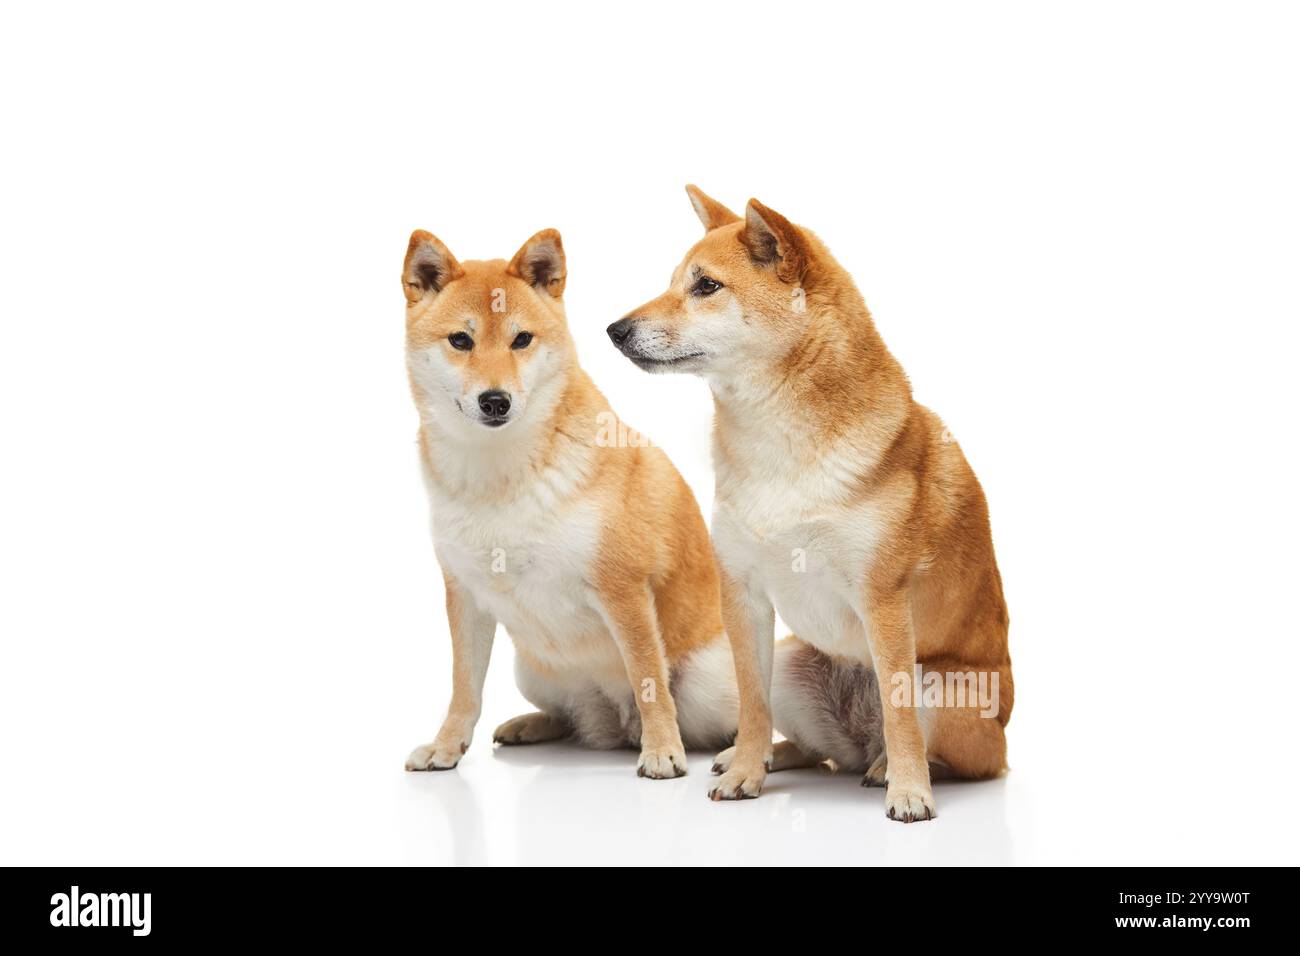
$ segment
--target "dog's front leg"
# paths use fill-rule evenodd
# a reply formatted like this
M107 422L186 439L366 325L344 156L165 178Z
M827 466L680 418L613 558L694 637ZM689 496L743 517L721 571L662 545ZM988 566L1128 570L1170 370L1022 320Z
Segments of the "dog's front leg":
M932 819L935 815L924 736L919 722L912 685L914 681L916 658L915 641L908 594L899 590L867 597L866 626L882 704L883 726L887 762L886 779L886 810L888 818L905 822Z
M711 800L745 799L758 796L771 765L773 753L771 703L770 699L774 642L775 614L773 606L756 586L739 584L719 563L722 593L723 621L733 653L740 702L739 723L734 751L729 766L708 793Z
M637 770L638 775L658 779L678 777L687 773L685 752L677 722L675 703L670 692L668 666L660 636L649 585L643 582L635 584L607 584L597 591L597 605L619 648L640 715L642 727L641 748Z
M458 585L449 573L443 572L446 588L446 605L453 650L453 691L448 713L434 741L416 748L406 762L406 770L446 770L454 768L468 747L481 711L482 693L497 621L478 608L470 594Z

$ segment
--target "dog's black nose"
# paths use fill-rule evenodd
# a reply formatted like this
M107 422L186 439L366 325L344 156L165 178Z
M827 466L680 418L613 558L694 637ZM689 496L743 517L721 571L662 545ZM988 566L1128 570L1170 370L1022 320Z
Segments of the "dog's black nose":
M478 406L484 415L493 418L504 418L508 413L511 406L510 396L506 392L499 390L490 390L480 394L478 398Z
M625 317L613 323L607 327L607 333L614 344L621 347L631 334L633 326L633 319L630 317Z

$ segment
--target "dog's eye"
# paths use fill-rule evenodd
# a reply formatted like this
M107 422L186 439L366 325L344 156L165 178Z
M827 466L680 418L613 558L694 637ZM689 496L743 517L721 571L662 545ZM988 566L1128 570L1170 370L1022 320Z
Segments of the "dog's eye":
M527 347L533 339L533 335L528 332L520 332L515 338L511 345L511 349L523 349Z
M461 332L456 332L449 336L449 342L456 350L467 351L472 350L474 344L473 340L467 333Z
M691 290L693 294L703 297L711 295L722 287L721 283L707 276L701 276L696 282Z

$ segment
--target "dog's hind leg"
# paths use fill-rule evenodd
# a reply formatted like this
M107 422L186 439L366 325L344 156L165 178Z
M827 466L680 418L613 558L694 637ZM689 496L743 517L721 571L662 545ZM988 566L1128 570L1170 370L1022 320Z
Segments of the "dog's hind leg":
M575 728L566 707L566 695L552 674L529 658L527 654L516 649L515 671L517 686L528 701L539 708L538 712L521 715L503 723L493 732L493 742L505 745L520 745L538 743L559 739L573 734Z
M937 725L929 750L932 764L937 761L947 768L951 776L967 779L987 779L999 776L1006 770L1006 743L1004 730L999 721L979 718L953 719L951 711L945 711Z
M497 727L493 734L493 741L505 745L520 745L544 742L568 737L573 731L572 725L564 718L542 712L535 712L510 719Z
M805 754L792 741L784 740L775 743L769 772L815 767L822 765L824 761L816 757ZM716 774L725 773L729 768L735 752L735 746L726 749L718 754L711 770Z
M923 708L921 717L928 759L932 767L944 767L947 776L965 779L986 779L998 776L1006 769L1006 743L1004 725L1010 713L1013 693L1010 664L991 668L978 668L955 662L926 662L925 673L937 672L943 675L946 688L962 680L968 693L958 694L945 690L944 707Z

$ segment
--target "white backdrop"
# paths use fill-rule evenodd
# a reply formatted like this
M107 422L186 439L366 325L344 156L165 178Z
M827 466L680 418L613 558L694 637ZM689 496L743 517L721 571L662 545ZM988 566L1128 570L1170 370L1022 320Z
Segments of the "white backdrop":
M1295 433L1300 199L1296 12L1285 4L661 4L647 5L220 5L196 11L165 4L11 6L0 30L2 125L0 620L0 858L13 863L690 861L1296 863L1294 679L1297 667ZM853 274L921 400L944 416L985 485L1011 613L1017 696L1005 782L939 790L939 821L906 828L884 821L880 792L802 774L772 779L772 794L744 807L707 804L707 757L678 782L636 781L632 754L586 755L562 747L493 755L490 728L525 707L513 688L508 640L499 638L480 735L458 774L403 775L404 755L434 733L449 691L449 646L414 450L415 419L404 378L399 266L411 229L431 229L462 259L507 256L540 227L559 228L569 257L568 314L585 365L625 419L665 448L710 509L709 394L699 380L642 375L608 345L603 327L658 292L700 228L681 188L689 181L739 210L751 195L819 233Z

